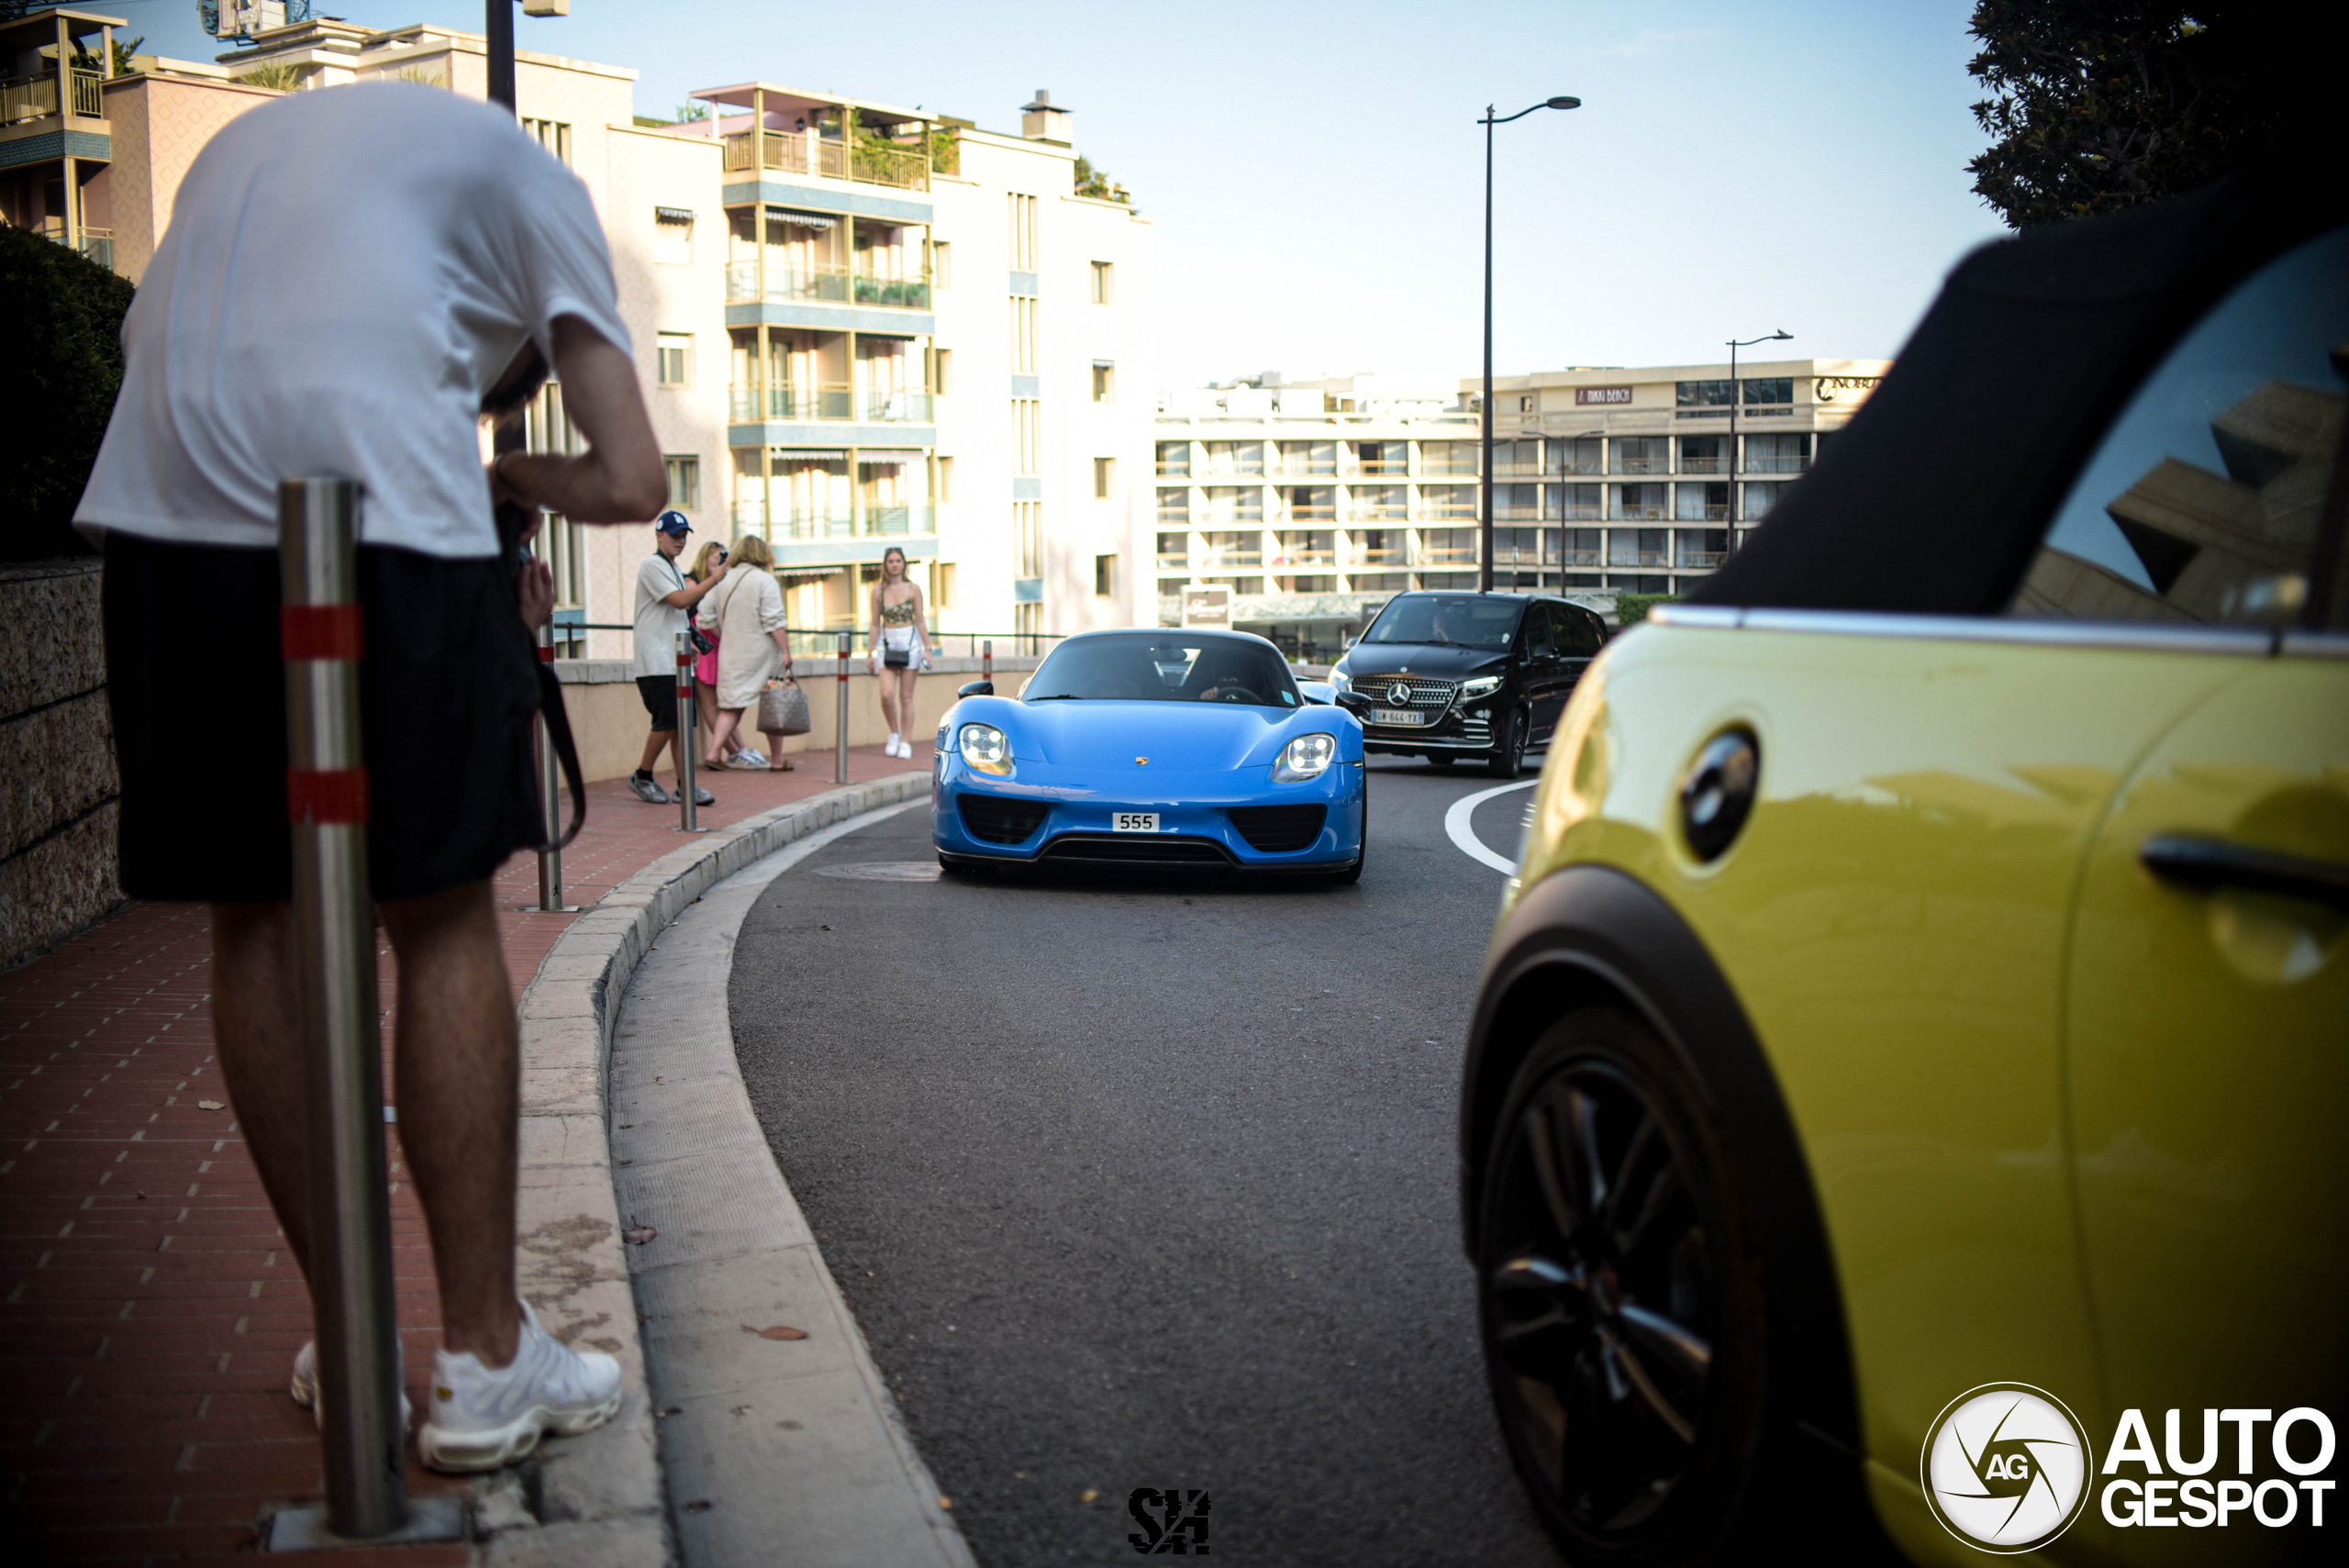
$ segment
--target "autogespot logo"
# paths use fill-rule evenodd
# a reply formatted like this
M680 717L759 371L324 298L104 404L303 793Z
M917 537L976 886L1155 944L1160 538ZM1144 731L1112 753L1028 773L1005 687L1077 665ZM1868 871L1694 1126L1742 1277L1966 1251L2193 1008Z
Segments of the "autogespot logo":
M1968 1390L1945 1407L1927 1433L1921 1461L1921 1479L1930 1507L1939 1522L1966 1544L1993 1553L2021 1553L2043 1546L2062 1534L2078 1518L2087 1501L2095 1464L2085 1429L2064 1403L2042 1389L2021 1384L1992 1384Z

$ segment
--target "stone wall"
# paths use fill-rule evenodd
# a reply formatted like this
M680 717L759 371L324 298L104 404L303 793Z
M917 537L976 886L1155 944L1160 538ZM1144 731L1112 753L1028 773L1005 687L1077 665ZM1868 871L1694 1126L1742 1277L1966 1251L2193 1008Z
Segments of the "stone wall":
M94 557L0 566L0 970L20 964L122 906L117 840L119 787L107 702L100 608L100 562Z

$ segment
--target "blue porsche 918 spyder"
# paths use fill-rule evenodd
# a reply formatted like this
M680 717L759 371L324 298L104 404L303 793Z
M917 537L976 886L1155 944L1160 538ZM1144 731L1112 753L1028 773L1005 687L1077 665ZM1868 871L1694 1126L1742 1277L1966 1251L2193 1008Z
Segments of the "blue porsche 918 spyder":
M950 871L1031 863L1216 868L1357 880L1364 865L1365 815L1363 729L1352 714L1303 695L1273 644L1251 634L1186 629L1092 632L1069 638L1046 657L1016 698L996 695L989 683L966 684L937 732L932 835L941 865Z

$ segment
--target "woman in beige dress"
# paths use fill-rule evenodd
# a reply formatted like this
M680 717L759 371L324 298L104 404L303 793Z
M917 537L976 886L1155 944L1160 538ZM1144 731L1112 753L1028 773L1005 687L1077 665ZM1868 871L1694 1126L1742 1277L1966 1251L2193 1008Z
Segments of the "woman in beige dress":
M868 671L878 677L880 704L889 732L885 752L892 757L911 758L912 751L905 733L915 728L915 694L918 673L929 662L922 591L910 578L904 550L892 546L885 554L881 577L873 593Z
M779 670L787 676L792 669L785 609L780 587L773 574L774 559L765 539L748 534L735 541L728 579L702 600L696 621L704 630L718 632L718 662L716 698L718 713L704 766L724 769L724 750L741 724L745 711L757 704L763 688ZM793 765L781 755L782 736L770 737L770 771L790 771Z

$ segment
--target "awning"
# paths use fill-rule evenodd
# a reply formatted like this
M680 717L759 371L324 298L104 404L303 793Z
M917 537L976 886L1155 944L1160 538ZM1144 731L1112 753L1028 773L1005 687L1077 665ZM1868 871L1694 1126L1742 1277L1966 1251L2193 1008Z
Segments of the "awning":
M778 448L772 450L772 459L780 462L807 461L811 462L845 462L847 455L845 449L798 449Z
M829 229L837 227L839 221L836 217L802 212L771 206L766 208L767 218L788 224L819 229Z
M690 225L694 222L695 216L692 210L675 207L655 206L656 224Z

